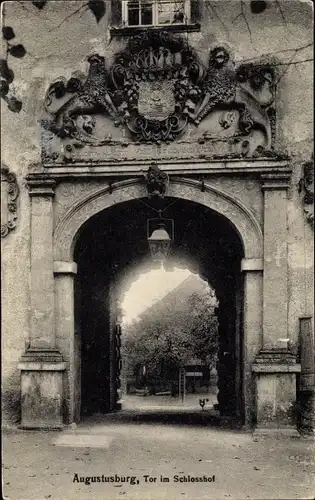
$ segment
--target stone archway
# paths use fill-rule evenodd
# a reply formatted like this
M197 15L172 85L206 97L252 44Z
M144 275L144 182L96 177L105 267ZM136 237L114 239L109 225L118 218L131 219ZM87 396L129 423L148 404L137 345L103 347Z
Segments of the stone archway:
M263 239L260 227L253 214L241 202L230 195L208 185L204 185L204 190L200 191L200 184L189 179L178 179L174 178L169 186L168 195L173 198L189 201L208 208L224 217L233 227L240 239L243 249L243 259L241 265L244 276L244 303L242 323L243 335L243 366L241 387L242 393L243 416L246 423L250 422L254 405L251 366L262 344L262 243ZM80 389L76 375L76 355L77 349L76 342L74 308L74 275L76 271L76 265L73 261L75 245L85 224L94 216L108 208L145 197L146 193L144 186L137 180L119 182L112 186L110 193L108 187L98 190L91 195L83 198L72 207L56 227L54 239L56 319L56 335L58 346L63 354L68 365L68 373L66 386L67 402L67 420L70 422L78 419L80 401L78 395Z
M243 243L245 259L261 259L263 255L263 237L260 225L252 212L239 200L231 195L208 184L204 184L203 192L201 191L199 182L190 179L180 178L173 178L169 187L168 195L175 198L181 198L205 205L229 219L234 226ZM77 202L65 215L56 227L54 235L54 260L70 262L73 260L73 252L80 229L87 220L99 212L113 205L139 198L146 197L145 187L137 178L126 181L122 181L98 190Z

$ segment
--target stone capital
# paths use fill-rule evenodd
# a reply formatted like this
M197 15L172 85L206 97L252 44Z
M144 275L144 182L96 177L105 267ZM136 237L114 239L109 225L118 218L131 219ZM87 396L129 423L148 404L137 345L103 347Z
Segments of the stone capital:
M26 350L24 354L22 355L19 363L20 369L26 369L20 366L35 364L40 364L38 365L47 364L51 365L54 364L63 365L63 358L61 353L57 349L41 348L32 347L32 348Z
M263 364L259 363L256 364L256 363L252 365L252 371L256 373L297 373L301 372L301 368L300 364L294 363L295 364L275 363L274 362L269 364L267 363Z
M263 259L249 259L243 258L241 262L241 271L244 272L263 271Z
M286 348L276 347L274 348L266 349L262 349L256 357L253 366L253 371L265 371L261 367L271 367L270 369L268 368L267 371L277 371L276 367L279 366L285 367L283 366L293 366L300 367L294 370L288 369L287 370L283 369L283 371L294 371L299 372L301 368L296 362L296 356L290 351ZM260 366L261 368L256 368Z
M261 174L260 178L262 189L263 191L268 190L287 190L290 186L290 180L291 176L289 172L275 172L273 173Z
M55 275L62 274L70 274L72 275L77 274L77 265L75 262L61 261L54 261L54 273Z
M53 197L55 193L55 191L56 181L50 178L39 178L27 177L27 183L29 191L29 195L32 197L36 196L49 197Z

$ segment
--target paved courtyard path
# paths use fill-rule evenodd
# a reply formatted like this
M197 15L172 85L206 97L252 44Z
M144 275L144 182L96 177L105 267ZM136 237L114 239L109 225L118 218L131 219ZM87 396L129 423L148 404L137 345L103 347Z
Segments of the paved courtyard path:
M315 497L314 464L314 442L303 439L255 439L250 432L200 425L190 426L182 424L149 423L141 421L116 420L100 416L88 419L73 430L67 429L61 432L15 431L11 430L3 431L3 477L4 497L13 500L37 500L41 499L62 500L115 500L119 499L144 500L177 499L190 500L303 499L311 499ZM192 482L191 478L207 478L205 482ZM129 476L128 482L120 481ZM105 482L112 477L114 482ZM97 482L92 482L91 478L95 477Z
M193 394L186 394L184 400L179 397L163 396L154 396L152 395L143 397L134 395L123 395L122 404L123 409L130 410L154 409L159 410L159 409L163 410L186 411L184 410L190 411L195 410L200 411L201 409L199 402L200 399L205 400L205 409L212 408L217 402L217 397L216 393L204 392L205 393Z

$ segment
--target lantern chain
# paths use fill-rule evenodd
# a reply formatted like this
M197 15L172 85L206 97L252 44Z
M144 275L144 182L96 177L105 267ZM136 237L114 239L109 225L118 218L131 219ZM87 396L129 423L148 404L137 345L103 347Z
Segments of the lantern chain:
M163 212L164 212L169 208L175 203L179 200L175 200L168 205L163 209L157 209L146 203L140 199L137 200L148 208L151 209L159 214L160 219L161 217Z

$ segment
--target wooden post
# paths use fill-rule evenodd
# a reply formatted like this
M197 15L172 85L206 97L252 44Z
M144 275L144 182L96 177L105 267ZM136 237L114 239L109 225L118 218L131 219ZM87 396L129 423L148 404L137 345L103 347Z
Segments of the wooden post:
M312 316L306 316L304 317L300 317L300 360L301 364L300 385L301 390L309 390L314 391L315 381L315 370L314 347L314 333L312 327Z
M183 403L185 399L186 383L186 375L185 368L180 368L179 371L179 396L181 396L181 399Z
M312 316L300 317L300 359L301 367L299 395L301 418L301 425L303 430L314 433L315 427L315 370L314 347L314 332L312 326Z

